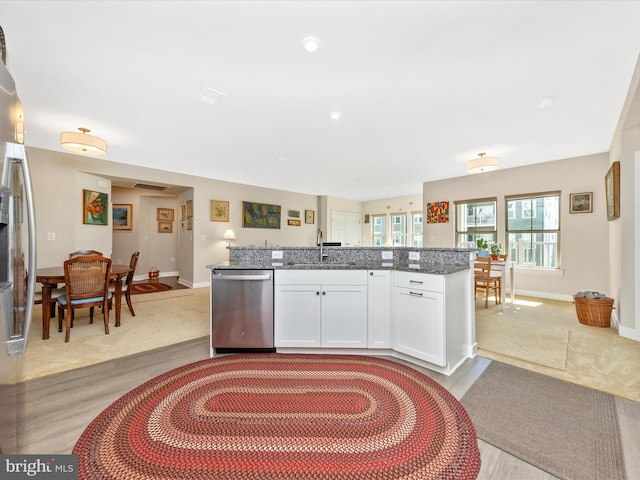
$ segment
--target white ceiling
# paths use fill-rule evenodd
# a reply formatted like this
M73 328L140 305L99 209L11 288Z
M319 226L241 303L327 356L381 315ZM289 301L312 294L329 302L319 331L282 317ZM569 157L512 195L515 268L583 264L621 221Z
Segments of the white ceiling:
M137 1L1 1L0 16L7 43L7 64L15 79L25 109L27 145L59 151L59 132L85 127L109 142L107 160L298 192L367 200L422 193L422 182L465 175L465 163L481 151L500 157L500 169L608 151L640 51L640 1L555 1L525 2L451 1L256 1L201 2ZM206 87L227 95L216 107L199 100ZM311 35L320 38L320 50L312 55L302 50L302 39ZM329 118L332 111L342 111L339 121ZM552 105L540 109L543 100L552 98Z

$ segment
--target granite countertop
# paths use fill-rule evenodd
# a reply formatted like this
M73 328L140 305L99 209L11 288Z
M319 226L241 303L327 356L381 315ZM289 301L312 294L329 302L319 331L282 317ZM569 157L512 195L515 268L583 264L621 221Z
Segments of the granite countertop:
M386 270L412 272L443 275L450 274L469 269L471 265L464 265L446 264L439 262L409 264L397 264L380 262L374 263L333 263L329 262L317 263L283 263L274 262L270 263L237 263L231 264L227 263L207 265L208 269L229 270L249 269L252 270Z

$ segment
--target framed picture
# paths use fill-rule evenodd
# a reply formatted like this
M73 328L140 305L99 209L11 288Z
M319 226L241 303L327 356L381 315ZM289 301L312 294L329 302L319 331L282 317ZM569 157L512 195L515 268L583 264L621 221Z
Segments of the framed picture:
M112 222L113 230L132 230L132 204L114 204L112 207Z
M222 222L229 222L229 201L211 200L211 221Z
M605 177L605 186L606 198L607 216L608 220L612 220L620 216L620 164L618 160L612 164Z
M159 223L158 221L158 233L173 233L173 222L164 222L160 221Z
M187 217L186 222L186 228L189 232L189 230L193 230L193 217Z
M426 214L427 212L427 219L426 223L449 223L449 201L442 201L438 202L427 203Z
M288 219L288 225L291 226L301 226L301 220L293 219Z
M593 192L585 192L581 193L570 194L570 214L579 213L591 213L593 210L593 206L592 202Z
M281 217L281 205L275 205L252 202L248 202L242 201L242 228L257 228L280 229Z
M157 219L158 221L167 222L173 222L174 218L174 209L168 208L157 208Z
M184 221L186 216L185 214L186 210L185 204L180 206L181 216L181 221Z
M189 218L193 217L193 200L187 200L186 203L186 217Z
M85 189L83 192L83 224L94 225L108 225L108 194Z
M294 218L300 218L300 211L296 210L288 210L288 216Z
M312 210L305 210L305 223L308 224L313 224L315 221L315 212Z

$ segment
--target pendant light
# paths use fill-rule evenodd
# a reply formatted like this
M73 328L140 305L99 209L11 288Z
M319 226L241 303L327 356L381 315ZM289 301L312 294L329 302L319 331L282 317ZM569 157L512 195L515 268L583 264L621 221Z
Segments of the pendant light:
M107 146L106 141L96 136L88 135L90 129L79 127L78 130L82 133L74 132L62 132L60 135L60 143L62 147L75 153L98 156L107 154Z
M478 153L479 158L467 162L467 172L470 174L482 173L487 172L498 169L498 157L485 157L486 153Z

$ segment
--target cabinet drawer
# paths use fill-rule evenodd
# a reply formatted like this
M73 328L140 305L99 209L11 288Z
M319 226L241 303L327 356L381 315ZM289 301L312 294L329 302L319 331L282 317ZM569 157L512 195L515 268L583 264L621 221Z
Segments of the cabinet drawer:
M314 285L367 285L367 270L276 270L274 274L275 284Z
M394 286L426 291L439 292L444 292L444 276L440 275L396 271L394 274Z

